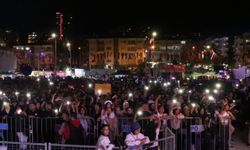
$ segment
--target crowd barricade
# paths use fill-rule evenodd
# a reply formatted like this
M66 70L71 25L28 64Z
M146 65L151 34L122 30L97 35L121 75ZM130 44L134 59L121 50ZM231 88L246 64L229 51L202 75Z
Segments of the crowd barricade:
M47 143L35 143L19 142L14 142L0 141L0 149L3 150L48 150Z
M49 142L54 143L60 143L61 141L61 136L59 136L58 131L60 128L63 121L62 119L58 118L35 118L13 117L7 117L9 118L4 118L0 119L0 141L26 142L39 143ZM86 130L84 133L85 143L86 144L95 144L98 136L97 131L98 131L96 123L94 119L90 117L86 117L81 119L85 119L87 125Z
M176 149L179 150L219 150L217 149L224 150L229 150L231 142L231 136L229 128L229 124L224 126L223 126L217 121L212 122L212 121L207 124L202 123L202 122L201 118L195 117L185 117L187 118L177 120L175 119L169 120L168 125L169 127L175 135L175 140Z
M121 140L121 144L125 144L123 143L125 139L127 134L130 133L130 127L134 121L134 118L128 117L119 117L117 118L118 122L118 133L117 138L120 142Z
M114 147L113 150L121 150L125 149L130 150L159 150L157 149L164 150L175 150L175 137L173 133L171 133L171 136L152 141L146 144L130 147L122 146L118 147ZM97 148L97 146L87 145L71 145L59 144L55 144L49 143L48 146L48 150L96 150Z

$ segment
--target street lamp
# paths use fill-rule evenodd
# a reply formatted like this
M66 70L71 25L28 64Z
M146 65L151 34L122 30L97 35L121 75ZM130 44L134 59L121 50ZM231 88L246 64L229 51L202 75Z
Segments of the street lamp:
M17 97L19 94L19 92L16 91L15 94Z
M31 97L31 93L29 91L26 95L26 96L29 100Z
M131 93L128 94L129 97L133 97L133 94Z
M89 88L92 88L92 84L90 82L88 85Z
M218 83L214 86L218 89L222 88L221 87L221 84L219 83Z
M67 42L66 45L68 48L68 50L70 54L70 61L69 59L70 63L70 67L72 67L72 58L71 47L71 43L69 42Z
M57 37L56 33L52 33L51 36L55 41L55 43L54 47L55 45L54 49L55 47L54 54L55 52L54 57L54 71L58 70L57 69Z
M153 31L155 32L152 32L152 36L155 37L157 36L157 32Z

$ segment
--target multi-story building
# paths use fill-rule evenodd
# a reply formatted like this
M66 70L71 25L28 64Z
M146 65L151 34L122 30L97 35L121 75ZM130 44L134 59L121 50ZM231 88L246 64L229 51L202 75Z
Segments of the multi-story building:
M29 64L33 69L34 70L53 70L54 68L54 45L47 44L39 45L30 44L26 45L16 45L12 47L16 50L17 64L17 66L20 66L22 64Z
M229 48L229 37L221 37L217 38L210 38L206 39L204 45L204 49L211 49L215 52L217 56L221 56L225 57L227 54L227 52Z
M236 36L234 40L234 46L233 46L235 50L235 58L237 61L236 60L237 65L241 65L242 64L246 65L250 65L250 33L245 33L239 36Z
M183 40L156 40L155 43L154 47L148 48L151 52L151 57L150 61L154 62L163 63L184 62L183 61L182 56L183 52L187 52L188 47L187 41ZM190 45L190 49L191 51L191 47ZM187 59L187 54L186 57Z
M144 38L121 38L119 39L118 40L118 62L120 66L124 66L133 67L138 65L144 62L145 62L145 42Z
M100 38L96 39L90 39L88 40L89 44L89 65L92 67L108 68L127 67L135 67L140 64L144 62L145 62L145 45L144 47L145 42L144 38Z
M29 44L33 44L37 42L38 42L37 32L36 34L36 32L32 32L32 33L28 35L28 39L27 43Z
M0 30L0 47L10 47L8 48L12 47L12 45L19 43L19 35L16 31L12 30Z

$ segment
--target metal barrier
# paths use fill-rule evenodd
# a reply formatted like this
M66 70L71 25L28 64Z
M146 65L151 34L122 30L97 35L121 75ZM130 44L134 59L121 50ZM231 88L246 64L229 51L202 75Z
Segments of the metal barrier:
M176 142L175 142L177 150L225 150L229 150L230 145L231 141L231 137L229 127L230 122L228 125L222 125L217 121L213 122L213 123L209 122L208 124L202 122L201 118L195 117L187 117L183 119L173 119L169 120L169 124L168 125L169 127L175 135Z
M157 140L152 141L149 143L141 145L130 147L124 147L126 146L118 147L114 147L113 150L120 150L124 149L133 150L149 150L147 149L154 150L159 150L157 149L164 150L175 150L175 137L172 132L171 134L173 135L171 136ZM48 146L48 150L96 150L97 148L96 146L86 145L73 145L57 144L53 144L49 143ZM170 129L169 132L171 132Z
M6 126L6 129L4 129L0 128L0 140L4 141L23 142L42 143L46 142L57 143L61 143L59 134L58 136L58 131L63 121L62 119L58 118L33 118L13 117L10 117L6 118L2 118L0 121L0 127L2 126ZM84 122L88 126L84 129L88 130L84 132L84 139L85 143L83 144L95 144L98 136L98 131L97 127L98 127L94 119L89 117L85 117L80 119L81 123ZM21 141L20 137L18 135L19 132L23 137L27 137L26 141Z
M3 150L48 150L47 145L47 143L32 143L18 142L14 142L0 141L0 149Z
M2 130L0 131L2 136L1 139L3 140L10 141L14 141L16 142L21 140L17 133L19 133L26 137L27 137L26 141L20 141L23 142L41 143L46 142L57 142L59 138L58 137L56 132L59 127L61 123L60 119L56 118L33 118L13 117L10 117L6 118L1 118L0 123L4 123L8 125L8 130Z

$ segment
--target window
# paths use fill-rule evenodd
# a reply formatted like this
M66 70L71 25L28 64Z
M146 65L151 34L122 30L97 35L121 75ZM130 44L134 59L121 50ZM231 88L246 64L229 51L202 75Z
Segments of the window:
M109 50L113 49L109 46L105 48L107 49L105 50Z
M128 43L130 45L135 45L136 43L136 41L134 40L129 40Z
M123 60L124 59L125 59L124 53L121 54Z

